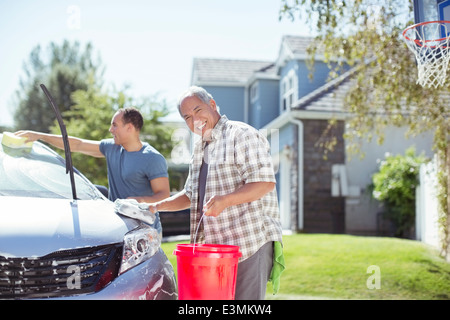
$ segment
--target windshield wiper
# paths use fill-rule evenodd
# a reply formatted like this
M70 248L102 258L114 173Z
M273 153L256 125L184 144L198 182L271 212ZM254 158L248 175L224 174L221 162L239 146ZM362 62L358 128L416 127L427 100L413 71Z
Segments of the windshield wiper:
M72 162L71 154L68 136L65 125L60 112L58 108L55 103L53 98L47 89L44 84L40 84L40 86L46 96L56 115L57 119L61 132L64 145L65 156L66 166L66 174L70 172L70 178L72 190L73 199L77 201L77 197L74 178L74 170Z

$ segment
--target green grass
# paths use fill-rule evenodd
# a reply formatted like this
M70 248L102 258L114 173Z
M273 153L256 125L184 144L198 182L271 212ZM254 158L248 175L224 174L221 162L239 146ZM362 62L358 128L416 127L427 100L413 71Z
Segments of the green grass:
M280 291L274 296L269 282L266 299L381 299L385 300L396 299L450 299L450 264L440 257L437 251L422 243L415 241L392 238L364 237L345 235L311 234L298 234L283 237L286 268L282 275ZM378 266L380 271L380 289L367 289L367 281L374 273L367 273L367 268L373 265ZM176 273L176 259L172 253L177 243L163 243L162 247L174 267Z

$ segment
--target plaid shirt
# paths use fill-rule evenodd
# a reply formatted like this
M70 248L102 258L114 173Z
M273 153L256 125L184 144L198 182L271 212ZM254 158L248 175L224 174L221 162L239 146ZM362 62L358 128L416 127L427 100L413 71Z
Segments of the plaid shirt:
M185 187L185 192L191 201L191 212L190 225L191 243L201 243L238 245L242 253L241 262L258 251L261 246L270 241L282 241L282 234L276 190L275 189L260 199L249 203L245 203L227 208L217 217L203 216L203 228L199 228L197 239L193 239L202 215L198 209L198 192L200 168L204 156L208 166L208 173L206 185L204 204L214 195L227 195L247 183L258 182L276 182L274 175L269 143L263 135L252 127L242 122L230 121L226 116L222 116L212 131L212 139L205 149L205 142L201 140L196 144L190 166L189 175Z

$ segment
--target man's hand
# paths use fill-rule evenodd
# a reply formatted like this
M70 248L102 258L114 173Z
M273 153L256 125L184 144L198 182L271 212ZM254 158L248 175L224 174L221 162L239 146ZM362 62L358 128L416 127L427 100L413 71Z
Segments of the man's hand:
M156 214L154 213L158 212L157 203L149 203L149 205L148 209L150 212Z
M155 213L159 211L177 211L186 209L190 207L190 199L186 195L184 190L175 195L160 201L151 203L147 203L149 212Z
M36 141L40 139L40 133L33 131L31 131L21 130L14 133L14 134L19 137L26 138L26 141L24 142L32 142Z
M203 210L205 215L217 217L220 214L227 208L232 206L254 201L261 198L265 195L273 190L276 184L272 182L254 182L245 184L239 188L235 191L226 195L221 196L215 195L211 197L205 205Z
M216 196L211 197L203 209L205 215L208 216L212 216L217 217L224 210L229 206L226 199L226 196L218 196L214 195Z

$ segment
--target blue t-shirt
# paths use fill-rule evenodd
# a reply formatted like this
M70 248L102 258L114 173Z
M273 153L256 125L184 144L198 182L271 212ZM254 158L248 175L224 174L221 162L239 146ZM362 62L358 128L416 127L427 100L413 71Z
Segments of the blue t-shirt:
M141 150L134 152L128 152L120 145L116 145L113 139L105 139L100 142L100 150L106 158L107 163L109 190L109 199L113 201L119 198L124 199L130 196L149 196L153 195L153 190L151 189L150 180L161 177L168 177L168 170L165 158L154 148L144 141Z

